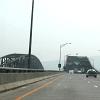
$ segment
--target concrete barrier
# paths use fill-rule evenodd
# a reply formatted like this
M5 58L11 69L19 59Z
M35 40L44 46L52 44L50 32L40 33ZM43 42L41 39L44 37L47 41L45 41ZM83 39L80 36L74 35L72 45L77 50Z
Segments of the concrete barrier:
M40 77L26 80L14 82L12 83L4 84L0 85L0 92L2 92L13 89L23 86L28 84L35 83L39 81L41 81L49 78L56 77L59 75L61 75L60 72L59 74L51 75Z
M50 78L55 77L62 74L63 73L57 72L36 72L34 73L6 73L8 74L4 73L0 74L0 92L6 91L11 89L15 89L15 88L19 87L32 83L40 81L46 79Z
M0 73L0 85L3 84L5 84L19 81L30 79L38 77L51 75L59 73L60 72L34 72L32 73Z

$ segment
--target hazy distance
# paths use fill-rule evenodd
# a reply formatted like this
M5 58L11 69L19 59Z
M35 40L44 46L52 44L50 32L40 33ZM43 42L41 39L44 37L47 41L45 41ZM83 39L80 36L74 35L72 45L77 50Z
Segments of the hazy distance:
M100 1L98 0L46 0L34 0L35 4L34 3L33 31L32 52L32 54L37 56L45 66L46 63L43 62L59 61L59 50L60 44L63 44L67 42L73 43L71 45L67 45L63 48L62 49L62 60L64 60L64 56L70 54L75 56L77 52L79 56L86 56L91 57L93 58L97 68L100 68L99 66L100 62L96 60L96 56L98 60L99 59L100 53L100 46L99 48L100 40L100 16L99 12L100 6ZM3 0L1 1L0 2L0 51L0 57L11 53L28 53L29 37L30 32L30 28L31 6L32 0ZM51 69L55 69L57 68L56 63L54 67L50 67ZM49 68L48 64L45 69Z

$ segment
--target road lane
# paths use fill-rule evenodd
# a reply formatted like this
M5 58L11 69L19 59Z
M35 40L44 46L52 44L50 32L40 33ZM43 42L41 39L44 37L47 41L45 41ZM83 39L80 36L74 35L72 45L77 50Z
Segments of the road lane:
M31 95L25 98L24 100L34 100L32 99L37 100L100 100L100 94L99 96L100 90L96 88L94 88L92 83L90 84L88 84L88 82L89 78L85 80L82 79L86 79L85 78L84 74L83 76L81 75L82 76L76 75L65 75L63 78L58 80L46 88L45 88L41 90L37 93ZM90 79L91 81L91 78Z
M27 93L31 91L33 90L31 89L35 89L53 80L58 77L60 77L64 74L60 74L61 76L52 77L38 82L24 86L23 87L12 90L2 93L0 93L0 100L15 100L15 98Z
M55 78L48 82L32 90L20 96L16 97L16 100L20 100L26 97L27 96L29 96L36 92L38 92L40 89L45 88L51 84L59 78L60 77L56 78Z
M100 77L96 78L91 77L87 78L86 79L85 75L78 74L74 74L70 75L65 73L64 75L59 78L55 79L51 79L45 80L44 81L33 84L28 85L18 89L3 93L0 94L0 100L16 100L16 96L17 98L17 100L19 99L18 98L19 97L20 97L22 98L18 100L21 100L100 100ZM36 89L35 93L34 90L34 89Z

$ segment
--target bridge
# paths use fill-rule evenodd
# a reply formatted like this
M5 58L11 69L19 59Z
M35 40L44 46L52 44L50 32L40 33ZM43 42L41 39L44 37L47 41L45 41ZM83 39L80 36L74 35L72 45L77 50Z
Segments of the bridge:
M31 63L32 66L29 70L26 65L25 67L24 65L27 64L28 59L26 54L10 54L0 58L1 63L0 64L0 100L33 100L34 97L34 100L56 100L54 99L61 100L100 100L100 75L97 76L97 78L89 77L91 78L86 78L85 73L88 69L93 68L88 58L89 57L72 56L68 56L64 67L64 71L58 71L48 70L50 71L44 70L44 69L41 62L40 61L37 57L32 55L32 60L36 60ZM75 72L75 74L68 74L69 70L74 70ZM82 71L82 74L77 74L78 69Z
M84 73L88 72L86 71L90 69L95 69L96 70L91 64L91 63L88 58L87 56L67 56L67 58L65 62L64 67L63 67L66 72L69 72L69 70L73 70L75 72L73 73L78 73L78 71L82 71L80 72Z
M30 83L46 79L50 77L52 77L56 76L56 74L60 73L57 71L51 70L47 71L49 70L44 70L43 66L41 62L35 55L31 55L31 59L30 68L28 68L28 55L26 54L19 54L13 53L15 54L9 54L4 56L0 58L0 92L2 91L6 91L10 89L12 89L25 85L30 84ZM35 81L34 79L35 77Z
M22 72L23 71L24 72L29 71L27 72L34 71L43 71L44 69L42 64L38 58L36 56L32 55L31 56L31 61L30 68L28 68L28 55L26 54L17 54L16 53L12 54L6 55L0 58L0 72L19 72L17 71Z

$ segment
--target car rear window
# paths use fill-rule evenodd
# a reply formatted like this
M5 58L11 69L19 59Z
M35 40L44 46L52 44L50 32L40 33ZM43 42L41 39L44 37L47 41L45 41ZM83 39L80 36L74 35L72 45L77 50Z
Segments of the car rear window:
M88 74L96 74L96 72L94 71L89 71Z

